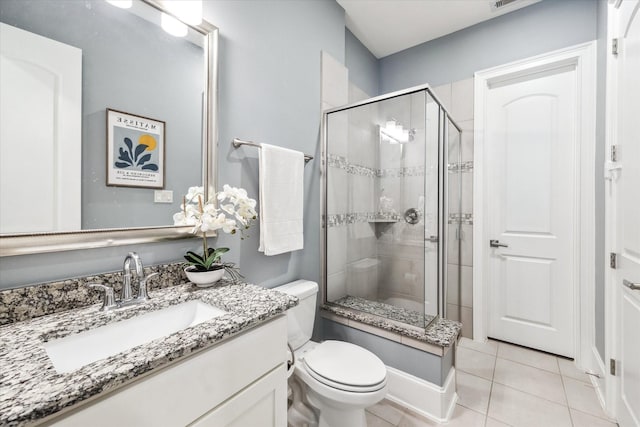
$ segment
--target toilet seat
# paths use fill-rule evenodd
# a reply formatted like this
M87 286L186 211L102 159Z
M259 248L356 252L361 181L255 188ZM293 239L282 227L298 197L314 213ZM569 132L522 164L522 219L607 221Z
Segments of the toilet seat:
M386 368L382 361L374 354L367 350L351 343L329 340L318 345L312 350L305 353L303 361L309 375L318 381L326 385L340 390L359 393L365 393L380 390L386 385Z

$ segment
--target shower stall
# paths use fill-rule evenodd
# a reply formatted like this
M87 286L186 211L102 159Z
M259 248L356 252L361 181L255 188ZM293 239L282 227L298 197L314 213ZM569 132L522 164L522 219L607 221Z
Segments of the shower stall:
M427 85L369 99L325 112L323 151L323 259L324 303L384 318L411 328L426 329L438 316L459 318L459 313L446 313L461 305L451 304L460 296L460 178L460 129Z

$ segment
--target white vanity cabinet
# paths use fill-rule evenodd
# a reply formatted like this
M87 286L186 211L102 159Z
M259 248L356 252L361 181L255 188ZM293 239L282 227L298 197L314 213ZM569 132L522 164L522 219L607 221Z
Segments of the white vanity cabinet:
M285 314L168 366L157 370L131 383L50 418L41 424L59 427L75 426L79 427L146 426L161 427L184 426L285 427L287 423L287 386L286 371L287 327Z

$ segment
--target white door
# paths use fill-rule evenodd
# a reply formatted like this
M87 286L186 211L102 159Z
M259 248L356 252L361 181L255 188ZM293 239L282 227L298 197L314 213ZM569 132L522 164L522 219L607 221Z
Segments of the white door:
M81 226L81 87L82 70L80 49L1 23L0 24L0 134L0 233L42 232L79 230ZM37 204L37 208L27 207L30 200Z
M616 303L617 325L617 349L615 357L618 364L618 382L617 417L621 427L640 426L640 212L640 129L638 122L640 115L640 1L636 0L622 2L616 12L619 43L619 51L617 61L617 70L618 98L616 123L617 133L616 143L618 155L617 162L622 167L614 183L616 220L615 229L615 250L619 257L618 267L616 274L617 299Z
M492 246L486 241L488 280L488 336L498 339L569 357L574 357L574 292L576 277L574 263L574 252L576 213L574 207L576 187L575 179L576 109L576 65L556 65L544 69L533 69L489 84L486 97L485 126L486 213L487 236L497 242Z

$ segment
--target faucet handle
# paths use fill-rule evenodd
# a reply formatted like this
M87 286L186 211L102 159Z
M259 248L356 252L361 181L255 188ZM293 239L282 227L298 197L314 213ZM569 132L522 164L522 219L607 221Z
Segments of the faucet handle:
M91 288L99 289L104 291L103 300L102 310L108 310L116 306L114 290L111 286L108 286L101 283L90 283L85 285Z
M137 300L147 300L149 299L147 283L148 281L149 280L159 275L159 273L155 272L141 278L139 282L139 287Z

